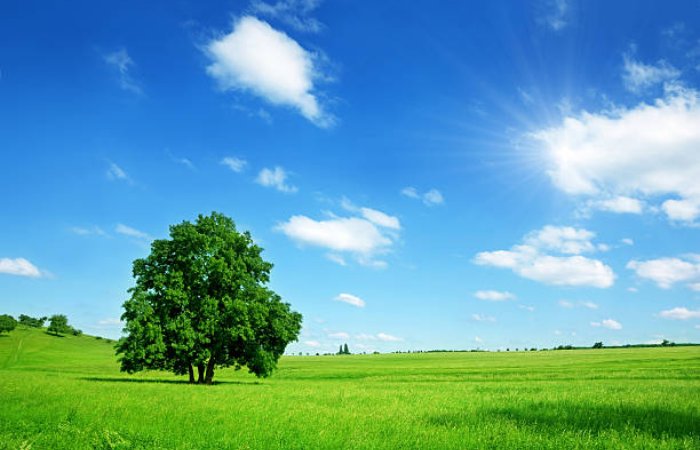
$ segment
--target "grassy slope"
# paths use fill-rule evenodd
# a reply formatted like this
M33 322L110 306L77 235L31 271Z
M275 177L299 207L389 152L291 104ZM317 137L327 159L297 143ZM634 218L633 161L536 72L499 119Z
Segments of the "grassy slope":
M158 372L129 376L119 373L111 345L88 336L56 338L37 330L19 329L0 340L0 448L185 448L443 448L700 448L700 347L623 349L508 353L456 353L284 358L274 378L260 381L245 373L226 370L216 373L217 385L209 387L182 385L182 379Z

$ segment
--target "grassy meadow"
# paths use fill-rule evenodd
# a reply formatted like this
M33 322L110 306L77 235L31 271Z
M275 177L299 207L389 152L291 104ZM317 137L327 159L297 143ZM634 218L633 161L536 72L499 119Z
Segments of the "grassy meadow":
M130 376L119 372L111 343L88 336L53 337L40 330L19 327L0 340L0 449L158 448L195 449L312 449L316 448L403 449L501 448L515 449L616 448L700 449L700 347L641 348L507 353L441 353L307 357L283 357L274 377L260 381L244 371L217 370L214 386L187 385L184 377L152 372Z

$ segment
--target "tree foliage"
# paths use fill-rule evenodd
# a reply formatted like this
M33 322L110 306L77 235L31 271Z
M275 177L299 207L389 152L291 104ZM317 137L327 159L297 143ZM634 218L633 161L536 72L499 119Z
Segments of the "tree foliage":
M47 331L52 334L56 335L68 333L72 331L72 328L68 324L68 319L66 315L60 314L56 314L49 317L49 325Z
M18 318L19 320L19 324L30 327L37 328L42 328L48 317L34 318L24 314L20 314Z
M154 240L149 256L134 261L133 269L136 285L129 290L131 297L124 304L125 337L116 345L122 370L131 373L146 369L171 371L177 374L189 374L190 382L194 382L194 368L198 370L198 383L211 383L215 367L245 367L258 377L270 376L287 345L298 338L302 317L267 286L272 265L261 257L262 248L254 244L250 234L237 232L234 221L218 212L207 216L199 216L194 224L186 221L170 227L170 239Z
M0 333L9 332L15 329L17 322L13 317L9 315L4 314L0 316Z

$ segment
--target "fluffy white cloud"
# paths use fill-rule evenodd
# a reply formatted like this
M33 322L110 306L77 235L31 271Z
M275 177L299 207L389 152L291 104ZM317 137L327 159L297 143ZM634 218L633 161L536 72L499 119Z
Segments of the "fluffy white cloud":
M667 319L677 320L700 319L700 309L694 310L690 310L684 307L678 307L668 310L660 311L659 316Z
M525 236L526 245L517 245L508 250L501 250L478 253L473 260L477 264L511 269L520 276L525 278L552 285L569 286L588 286L600 288L606 288L613 285L615 277L613 270L601 261L581 256L576 253L592 251L596 248L590 240L595 235L591 232L586 230L567 227L554 227L548 226ZM565 254L576 254L572 256L553 256L544 252L553 251Z
M634 60L628 53L624 57L624 68L622 77L626 89L635 93L639 93L652 86L668 81L676 79L680 76L680 71L675 68L664 61L660 61L654 65L646 64Z
M661 258L644 261L631 260L626 267L635 271L638 277L650 280L656 283L660 288L667 289L671 288L675 284L681 282L700 281L700 262L692 260L690 261L678 258Z
M320 247L328 249L332 252L326 255L328 259L342 265L347 265L342 253L349 253L359 264L379 269L387 267L386 261L377 260L377 256L387 253L398 237L398 232L401 228L400 221L395 217L374 209L364 207L360 208L354 206L348 201L343 201L343 207L347 210L359 214L359 217L333 217L323 220L316 220L302 215L292 216L289 220L278 225L276 229L300 244Z
M354 295L347 293L341 293L333 299L336 301L343 302L351 305L356 307L363 308L366 304L364 300Z
M135 238L140 239L150 239L150 235L144 232L128 226L120 223L115 228L115 232L126 236Z
M5 274L37 278L42 276L42 272L38 268L25 258L0 258L0 273Z
M599 322L591 322L591 326L594 327L602 327L607 328L613 330L618 330L622 329L622 325L617 321L612 319L606 319Z
M278 166L273 169L264 168L260 171L256 179L256 182L261 185L267 187L271 187L283 193L294 193L298 191L297 187L287 183L288 173L281 167Z
M306 118L318 126L330 126L334 119L323 110L314 91L314 81L323 77L317 66L315 55L307 51L286 34L275 29L265 22L251 16L245 16L234 22L232 32L208 43L205 50L212 62L207 68L207 73L215 79L223 90L249 91L273 104L290 106L296 109Z
M577 254L594 251L595 247L591 241L595 237L595 233L584 229L578 229L571 227L558 227L549 225L529 234L525 238L525 244L529 246L544 250L567 254Z
M422 201L425 205L430 206L440 205L444 203L444 198L441 192L437 189L433 188L423 193L419 193L417 189L413 187L406 187L401 190L401 194L406 197Z
M380 340L386 342L396 342L403 341L403 339L386 333L381 332L379 333L378 333L376 337Z
M226 166L234 172L239 173L243 171L247 165L247 161L243 159L235 157L224 157L219 163Z
M599 210L622 214L641 214L644 209L644 203L638 199L625 196L617 196L612 198L592 201L588 203L589 207Z
M516 298L514 294L506 291L485 290L475 291L474 296L478 299L488 301L502 301L513 300Z
M548 172L554 184L566 193L591 196L603 200L622 196L633 199L642 196L650 199L659 197L664 211L671 220L690 222L700 217L700 161L696 153L700 145L700 96L698 91L667 84L665 96L650 104L643 103L631 109L621 107L598 113L583 112L577 117L566 117L560 125L534 132L530 135L549 158L550 164ZM634 202L618 200L606 206L627 212L636 209Z
M117 72L119 84L121 89L132 92L136 94L142 94L142 89L138 82L135 81L130 72L134 64L134 63L125 48L120 50L104 55L104 62Z
M634 245L634 240L630 238L623 238L621 241L623 244L631 246Z

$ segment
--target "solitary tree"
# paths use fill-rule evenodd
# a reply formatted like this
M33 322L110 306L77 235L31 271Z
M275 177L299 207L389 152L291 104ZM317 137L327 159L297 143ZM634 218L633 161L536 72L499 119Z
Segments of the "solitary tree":
M9 332L15 329L17 322L13 317L9 315L4 314L0 316L0 333Z
M603 348L603 342L600 341L595 343L594 344L592 347L594 349L599 349Z
M194 369L198 372L198 383L211 384L216 367L244 367L260 378L271 374L288 343L297 339L303 318L267 286L272 265L261 258L262 248L254 244L250 234L237 232L234 221L218 212L207 216L199 216L194 224L187 221L170 227L170 239L154 240L149 257L133 261L133 269L136 285L129 290L131 297L124 304L125 337L116 344L122 371L131 373L146 369L171 371L180 375L189 374L190 384L195 382Z
M57 336L60 334L68 333L72 330L68 324L68 318L64 315L60 314L58 315L52 315L49 319L49 325L47 331Z
M343 354L349 355L350 354L349 349L347 343L345 343L343 347Z

